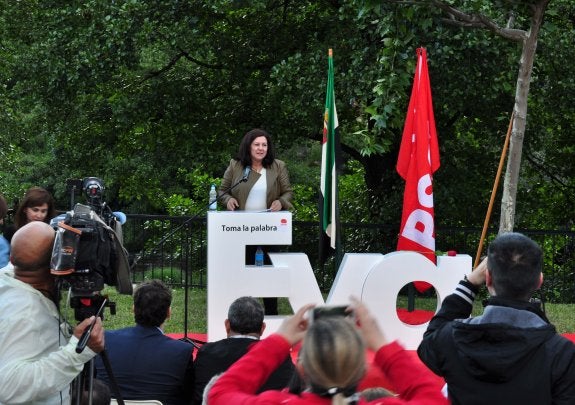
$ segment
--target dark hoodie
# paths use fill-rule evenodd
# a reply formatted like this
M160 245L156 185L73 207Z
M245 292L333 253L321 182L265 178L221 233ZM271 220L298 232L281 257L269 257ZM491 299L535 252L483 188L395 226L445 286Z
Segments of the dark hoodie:
M447 384L449 398L453 404L471 405L478 404L494 405L499 404L512 405L575 404L575 344L557 334L555 328L536 305L530 303L501 299L494 297L489 300L482 316L469 318L477 288L465 281L461 281L454 293L445 299L440 310L431 321L418 350L419 357L433 371L444 378Z

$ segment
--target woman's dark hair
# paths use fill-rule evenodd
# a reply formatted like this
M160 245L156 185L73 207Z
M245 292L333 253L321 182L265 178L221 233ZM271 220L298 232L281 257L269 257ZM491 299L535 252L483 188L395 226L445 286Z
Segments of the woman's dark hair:
M245 134L240 144L238 154L236 159L241 162L244 167L252 165L251 156L251 145L254 140L259 137L264 136L267 142L267 153L262 163L265 168L269 167L273 162L275 158L275 153L272 141L270 136L265 130L256 128L251 130Z
M6 215L8 211L8 208L7 203L4 197L0 193L0 219L3 219Z
M48 208L46 217L44 222L49 223L50 221L56 214L53 197L48 191L40 187L32 187L26 191L23 199L20 203L16 212L14 220L15 228L18 229L23 226L28 222L25 210L27 208L31 208L40 206L47 203Z

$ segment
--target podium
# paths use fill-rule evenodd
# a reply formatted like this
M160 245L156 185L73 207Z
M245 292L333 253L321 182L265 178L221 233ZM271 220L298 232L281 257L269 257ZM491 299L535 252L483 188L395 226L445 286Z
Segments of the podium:
M274 255L270 255L272 266L254 266L245 264L245 250L247 245L292 245L292 215L289 211L269 212L222 211L210 211L207 216L207 239L208 243L207 278L208 341L220 340L226 337L224 324L229 306L236 298L247 295L258 297L288 297L290 282L290 273L287 267L277 266L274 262Z
M209 212L207 217L208 253L207 323L208 342L226 338L224 323L229 306L236 298L243 296L266 297L286 297L294 311L309 303L323 304L324 300L307 255L295 252L285 253L268 252L272 266L245 265L245 245L292 245L292 214L286 211L258 213L241 212ZM437 309L445 297L452 293L459 280L471 271L471 259L470 255L438 256L436 265L420 253L401 251L385 255L377 253L346 253L325 303L329 305L348 305L350 295L357 297L367 305L390 341L398 339L407 349L415 350L419 344L427 325L406 325L399 319L396 309L397 296L402 288L410 282L417 280L428 282L437 290ZM266 327L263 337L275 332L286 316L265 316Z

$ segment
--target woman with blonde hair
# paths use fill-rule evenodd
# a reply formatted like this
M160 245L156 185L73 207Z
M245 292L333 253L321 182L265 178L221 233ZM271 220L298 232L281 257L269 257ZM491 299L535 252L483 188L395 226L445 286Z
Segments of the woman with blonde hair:
M350 320L343 318L332 317L317 320L306 334L305 339L300 351L299 370L305 386L309 387L308 390L323 397L333 397L333 404L345 403L338 399L352 396L355 392L358 385L366 370L365 355L365 345L361 337Z
M317 405L376 404L386 405L401 404L443 405L449 403L441 392L441 388L429 370L411 356L396 342L388 343L376 322L365 306L353 298L352 305L347 309L354 312L355 319L340 317L321 318L308 325L306 314L314 305L307 305L285 320L276 333L263 340L220 376L208 394L208 405L246 404L287 404L291 405L310 404ZM304 385L304 390L300 395L286 391L266 391L256 395L259 387L269 375L289 354L292 346L303 339L297 367ZM374 361L391 383L398 396L367 401L355 391L366 370L365 348L376 351Z

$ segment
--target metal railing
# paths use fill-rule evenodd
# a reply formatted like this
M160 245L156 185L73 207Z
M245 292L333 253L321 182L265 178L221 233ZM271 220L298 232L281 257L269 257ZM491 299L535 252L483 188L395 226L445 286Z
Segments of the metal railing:
M132 266L132 278L135 283L148 279L157 278L175 287L187 286L205 288L207 281L207 251L206 222L205 218L197 218L154 215L134 215L127 215L128 219L123 227L124 245L129 253ZM546 301L560 303L575 303L575 231L516 230L529 236L542 246L545 255L544 260L545 283L542 290ZM397 243L397 229L385 224L342 223L342 251L357 253L380 253L385 254L394 251ZM293 221L293 245L284 247L286 251L306 253L309 258L322 291L328 291L336 274L335 260L331 257L323 267L318 264L318 251L319 225L315 222ZM469 254L474 260L481 235L481 228L444 228L436 228L436 250L441 251L453 250L459 253ZM486 234L485 248L496 235L497 231L493 229Z

